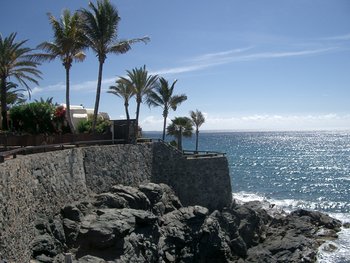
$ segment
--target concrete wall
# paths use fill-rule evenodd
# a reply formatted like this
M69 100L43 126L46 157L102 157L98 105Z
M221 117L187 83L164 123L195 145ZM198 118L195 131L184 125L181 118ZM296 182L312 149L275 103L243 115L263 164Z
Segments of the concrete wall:
M149 181L166 183L173 187L184 205L199 204L213 209L220 208L231 202L231 188L227 162L226 158L198 159L188 160L184 158L176 151L160 143L149 144L100 146L74 149L24 156L0 164L0 258L10 259L19 263L28 262L30 257L30 244L34 236L33 228L36 218L44 216L50 218L59 213L61 208L74 201L84 198L88 198L90 194L106 191L114 184L135 185Z

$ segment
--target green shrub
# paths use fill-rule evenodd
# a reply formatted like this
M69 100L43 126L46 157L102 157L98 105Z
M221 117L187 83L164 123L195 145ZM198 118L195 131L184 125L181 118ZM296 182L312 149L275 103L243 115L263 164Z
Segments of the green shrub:
M57 106L53 104L51 99L46 101L41 99L40 101L36 101L31 103L14 106L10 109L10 117L14 131L28 133L32 134L49 133L65 133L70 132L65 116L65 109L61 106L57 107Z
M92 123L93 115L88 115L88 120L83 120L78 123L78 127L77 128L79 133L90 133L92 129ZM103 119L102 117L98 117L97 119L96 128L96 132L101 134L109 131L110 130L111 122L108 120Z
M79 133L89 133L92 127L92 121L88 120L83 120L79 122L77 128Z

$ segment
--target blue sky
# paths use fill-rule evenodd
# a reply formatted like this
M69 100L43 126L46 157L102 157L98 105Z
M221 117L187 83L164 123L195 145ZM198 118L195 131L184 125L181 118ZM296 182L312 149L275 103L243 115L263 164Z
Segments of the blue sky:
M108 112L113 119L118 119L125 115L122 100L106 92L109 86L127 70L145 65L151 73L160 75L171 81L178 79L174 92L187 94L188 98L175 112L171 112L169 118L188 115L189 111L198 109L205 113L206 123L202 126L203 130L295 130L350 129L350 1L344 0L265 0L229 0L207 1L121 0L113 1L120 13L119 35L120 39L148 36L152 39L147 45L137 43L127 54L108 56L105 65L100 111ZM1 9L5 10L0 17L0 32L5 36L12 32L18 32L17 40L29 39L28 46L34 47L41 42L53 39L46 13L51 11L57 18L65 7L74 10L88 6L87 0L62 0L58 1L36 0L12 0L2 2ZM98 63L94 54L87 51L87 59L82 63L74 63L71 73L72 92L71 103L77 105L82 104L90 109L94 106ZM59 103L64 103L65 93L65 75L60 60L41 65L43 77L38 87L33 86L32 99L52 97ZM144 130L162 130L162 110L142 105L141 110L141 124ZM135 104L131 103L130 111L134 116Z

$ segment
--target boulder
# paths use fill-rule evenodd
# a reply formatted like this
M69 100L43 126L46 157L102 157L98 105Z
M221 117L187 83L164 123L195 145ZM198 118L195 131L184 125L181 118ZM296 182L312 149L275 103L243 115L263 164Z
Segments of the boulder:
M160 184L148 183L149 184L140 185L139 188L147 197L150 201L152 207L152 211L157 215L161 216L165 214L180 208L183 207L179 199L174 192L168 185L164 184Z
M110 192L122 198L126 201L128 209L129 208L145 210L151 209L150 208L150 202L145 194L142 192L137 188L129 186L119 185L114 185L110 190Z

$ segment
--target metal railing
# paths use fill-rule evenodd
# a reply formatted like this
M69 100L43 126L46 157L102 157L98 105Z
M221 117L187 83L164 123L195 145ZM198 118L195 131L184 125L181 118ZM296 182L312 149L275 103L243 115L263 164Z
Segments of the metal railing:
M165 145L172 150L177 152L181 154L186 158L202 158L221 157L225 157L226 155L226 153L214 151L203 151L187 150L183 150L181 151L169 143L162 140L163 139L155 138L140 138L136 141L141 143L144 142L161 142Z
M197 151L187 150L183 150L183 155L186 156L193 158L201 158L218 157L225 157L226 155L226 153L214 151Z
M64 143L39 145L40 146L11 147L12 149L7 148L3 151L0 151L0 163L4 162L6 159L15 158L19 155L23 155L60 150L62 150L77 147L93 145L106 145L126 143L125 140L118 140L115 139L111 140L90 140L70 142ZM212 151L198 151L186 150L180 151L175 147L161 139L147 138L138 138L136 143L148 143L159 142L167 147L172 150L186 158L201 158L224 157L225 153L218 152Z
M38 146L15 147L13 147L13 149L0 152L0 163L4 162L6 158L16 158L18 154L19 155L24 155L38 153L43 152L47 152L66 149L90 145L105 145L118 143L118 141L116 140L92 140L88 141L79 141L67 143L51 144L46 144Z

